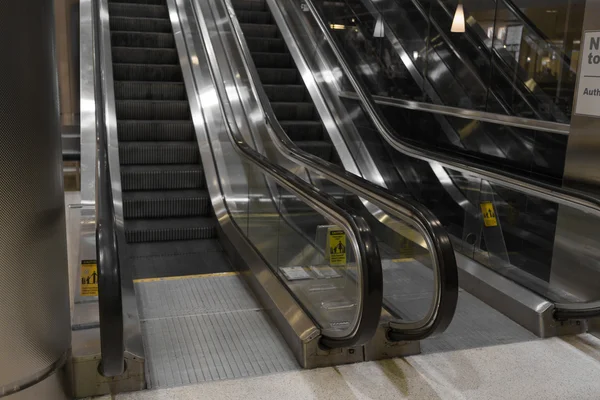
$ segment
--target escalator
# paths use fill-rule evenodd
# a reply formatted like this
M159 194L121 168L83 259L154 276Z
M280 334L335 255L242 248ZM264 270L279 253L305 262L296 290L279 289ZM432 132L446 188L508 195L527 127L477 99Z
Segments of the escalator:
M514 174L496 169L487 170L456 156L440 156L444 152L434 144L429 149L418 140L420 135L440 133L433 129L428 132L412 131L415 140L399 139L363 83L372 71L351 57L345 58L342 49L353 42L336 39L336 31L353 31L354 25L332 26L331 21L316 4L321 2L306 1L301 5L290 1L276 2L267 0L267 4L296 65L301 65L301 75L313 102L327 107L318 106L317 110L345 168L404 196L415 198L432 209L452 237L459 261L463 264L462 278L467 289L480 292L485 301L509 315L541 337L582 331L585 325L582 320L596 316L598 311L596 298L591 298L556 284L551 280L558 205L596 214L598 208L593 199L532 180L521 180ZM268 116L268 101L261 98L259 84L254 88L237 91L253 94L264 107L255 114L266 113L270 129L267 136L275 142L285 140L278 137L276 121ZM305 166L311 158L295 151L280 148L286 158L298 160ZM537 304L527 312L521 312L522 299L531 297ZM248 76L237 77L242 82L252 81L252 63L247 62ZM249 48L255 33L243 28ZM243 9L237 4L234 11L243 25ZM323 6L340 8L339 2L324 2ZM254 55L257 71L261 68L259 58ZM355 52L364 52L365 48L357 44ZM335 115L335 119L328 118L328 112ZM247 52L241 44L240 54ZM259 10L266 16L265 7ZM354 96L346 95L352 89ZM347 130L343 125L353 125ZM241 71L235 65L233 71Z
M509 115L540 118L547 122L557 120L550 117L516 112L515 108L528 108L532 101L516 106L504 97L515 97L487 84L491 82L497 86L509 86L506 80L515 86L514 73L504 72L501 77L489 78L491 66L484 71L478 70L474 64L483 64L477 60L471 61L472 56L460 54L462 47L451 43L461 35L447 33L447 27L432 21L431 27L436 34L429 36L428 11L417 2L410 1L399 3L387 2L383 5L365 0L323 4L322 10L331 26L349 27L332 31L344 44L345 53L355 65L362 66L357 69L373 94L403 104L403 108L381 106L393 128L407 137L416 136L408 131L419 132L416 138L423 145L440 147L482 163L491 163L527 177L544 180L549 183L560 184L565 155L566 137L539 131L526 125L536 126L536 121L524 122L516 127L485 122L477 117L478 111L461 118L462 111L455 109L445 109L446 117L434 113L432 118L426 118L429 112L418 112L421 103L426 111L428 103ZM382 22L384 37L373 36L377 22ZM501 50L496 50L487 57L479 57L486 61ZM431 7L448 7L434 2ZM477 51L485 51L486 47L480 44ZM432 37L434 44L428 44L427 37ZM414 100L421 102L416 105L406 103ZM503 65L497 61L498 69ZM552 103L547 98L544 103Z
M301 76L265 2L236 0L233 4L264 88L275 114L281 125L290 138L302 149L327 161L333 161L338 159L336 152L324 130L323 124L305 87Z
M156 388L200 382L400 356L418 352L419 340L444 331L452 319L457 300L456 263L450 241L433 214L416 202L395 196L336 166L317 179L317 172L293 174L302 168L278 165L252 146L242 122L256 120L256 113L234 113L236 105L230 101L213 46L226 35L209 35L215 20L200 10L209 6L180 0L85 0L82 23L92 21L93 41L82 44L94 48L89 67L94 71L93 99L86 98L82 105L94 102L97 134L96 245L99 282L98 296L100 353L91 357L96 330L82 331L74 346L75 360L83 350L85 362L74 365L77 397L149 387ZM255 59L266 61L262 74L275 111L290 135L311 132L299 145L317 160L340 161L282 43L278 38L267 11L255 11L256 1L245 4L248 18L263 25L245 27L258 33ZM430 247L419 253L428 269L395 259L403 248L379 238L382 227L361 209L360 199L382 209ZM407 301L406 293L411 291L401 271L384 285L399 298L384 297L382 263L390 270L419 268L427 297ZM98 380L92 385L80 379L91 365Z
M118 0L109 2L114 85L123 205L123 215L125 219L125 236L134 267L133 279L233 271L217 239L216 222L210 202L178 57L167 8L166 1L129 2Z

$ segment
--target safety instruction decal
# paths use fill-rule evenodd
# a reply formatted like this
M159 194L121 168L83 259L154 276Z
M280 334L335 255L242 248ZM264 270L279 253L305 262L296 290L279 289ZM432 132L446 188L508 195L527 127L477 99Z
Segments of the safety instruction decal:
M80 292L81 296L98 296L98 276L97 265L96 260L82 260L81 265L81 288Z
M346 246L346 235L344 231L339 229L328 229L328 241L330 265L344 265L347 263Z
M495 212L494 207L492 202L481 202L480 206L482 213L485 227L494 227L498 226L497 218Z

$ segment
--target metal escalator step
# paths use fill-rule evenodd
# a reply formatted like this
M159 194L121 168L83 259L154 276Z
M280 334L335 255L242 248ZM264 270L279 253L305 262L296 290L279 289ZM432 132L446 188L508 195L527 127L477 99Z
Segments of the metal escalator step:
M210 215L211 207L210 196L206 190L173 190L169 191L145 191L123 192L123 213L125 219L154 218L189 217Z
M161 164L195 164L200 163L200 157L197 142L127 142L119 144L120 165L138 165Z
M115 81L115 98L119 100L186 100L185 86L183 83L167 82L143 82L121 81Z
M293 68L257 68L260 79L263 84L280 84L284 85L289 84L294 84L299 81L299 77L297 69Z
M110 17L125 17L160 18L168 19L169 16L166 4L162 5L132 3L111 3L108 4Z
M158 5L162 5L166 4L166 0L109 0L109 3L116 3L137 4L147 4Z
M232 3L233 7L236 11L239 10L260 11L264 11L267 9L266 4L264 0L233 0Z
M264 84L263 87L270 101L275 101L273 102L281 101L298 102L302 102L309 98L304 85L282 85Z
M332 161L333 149L333 144L323 141L299 141L295 143L303 150L327 161Z
M271 13L267 11L261 11L237 10L236 8L236 15L240 24L244 23L248 23L267 24L272 22Z
M251 52L274 52L278 53L285 52L286 50L285 42L280 38L254 37L246 37L246 41Z
M192 141L196 139L194 126L191 120L181 121L176 121L154 120L150 121L128 120L122 120L117 122L118 137L120 142L139 141Z
M179 64L179 59L177 50L173 48L150 48L118 47L112 47L112 59L113 63L142 64L160 64L164 65L173 64Z
M197 217L193 218L175 218L153 219L130 220L125 222L125 234L127 242L132 243L178 240L211 239L216 237L216 222L214 218L206 217Z
M292 56L288 53L261 52L253 52L251 53L255 66L258 68L263 67L280 68L295 67L295 65Z
M315 114L315 109L313 103L303 102L272 102L272 107L275 114L278 120L314 120Z
M161 18L151 18L129 17L110 17L110 31L126 31L147 32L168 33L172 32L172 28L170 20Z
M324 135L323 124L319 121L280 121L280 124L292 141L296 142L305 141L316 141L323 140Z
M115 63L113 66L113 75L115 80L130 81L148 81L171 82L182 82L183 77L180 66L176 64L172 65L129 64Z
M273 24L240 24L241 27L244 34L247 38L252 37L276 38L278 32L277 30L277 26Z
M121 166L121 184L123 192L139 190L163 190L186 189L200 189L205 187L205 180L202 166L198 164L184 165L174 165L143 165Z
M116 113L117 119L128 120L185 120L191 117L189 106L187 101L165 101L143 100L116 100Z
M132 47L155 48L175 48L174 36L170 33L148 32L118 31L111 31L111 45L117 47Z

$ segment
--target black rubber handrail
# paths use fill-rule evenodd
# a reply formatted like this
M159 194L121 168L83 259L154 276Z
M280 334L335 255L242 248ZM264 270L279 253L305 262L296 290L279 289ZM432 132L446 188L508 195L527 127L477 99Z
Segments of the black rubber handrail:
M510 189L562 205L573 208L600 219L600 198L569 188L556 186L524 177L487 165L483 165L473 161L447 155L442 152L423 148L405 140L392 129L382 115L372 96L361 79L348 64L340 47L329 31L322 17L311 0L303 0L308 7L337 60L353 87L363 108L384 140L393 148L409 157L429 162L437 162L443 167L477 177ZM577 303L554 303L554 317L562 319L585 319L600 316L600 300Z
M218 98L219 110L225 123L226 130L236 152L246 160L276 181L280 185L296 195L320 213L329 216L349 234L350 240L356 243L356 258L360 266L361 298L358 322L348 336L339 338L322 336L319 343L326 348L345 348L366 344L374 335L379 325L379 320L383 302L383 276L380 256L376 239L367 223L362 217L351 212L341 205L331 196L314 187L286 169L272 162L247 144L238 128L212 45L202 10L197 8L198 4L194 2L192 7L195 14L195 20L200 24L200 37L204 53ZM198 86L193 89L198 93Z
M555 48L551 43L551 39L543 32L521 11L519 7L514 4L512 0L501 0L512 13L526 25L529 30L535 33L546 45L549 48L560 55L561 59L566 65L569 68L571 64L571 59L559 49Z
M102 24L100 8L102 0L92 0L92 20L94 63L94 88L96 108L96 151L97 155L96 172L96 251L98 275L98 296L101 350L102 358L99 371L103 376L114 377L122 375L125 370L124 319L123 315L122 300L120 267L115 215L112 191L112 185L108 157L108 144L106 122L106 116L104 110L105 98L103 94L103 84L101 64L102 57L101 34Z
M284 156L314 172L326 177L330 181L356 195L378 206L391 216L419 228L419 233L423 235L433 256L433 260L436 268L438 285L436 289L437 295L429 313L422 321L412 322L390 322L392 340L419 340L444 331L452 320L456 307L458 295L458 277L457 266L453 248L447 232L434 214L424 206L411 198L395 194L321 158L300 149L287 135L276 118L252 60L249 50L232 6L229 0L221 0L225 3L235 39L245 68L249 76L252 89L264 114L266 122L271 128L269 134L276 147Z

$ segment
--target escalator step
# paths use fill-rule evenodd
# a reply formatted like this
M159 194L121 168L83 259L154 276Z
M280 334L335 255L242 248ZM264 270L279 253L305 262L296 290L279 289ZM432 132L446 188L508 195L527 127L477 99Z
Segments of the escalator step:
M204 190L173 190L169 191L157 191L127 192L123 193L123 213L125 219L146 218L192 217L201 216L208 216L211 210L211 204L208 192Z
M117 119L128 120L185 120L191 118L189 106L187 101L160 101L138 100L116 100L116 113Z
M125 227L125 232L126 240L130 243L132 243L178 240L209 239L216 237L216 222L214 218L204 217L197 217L195 218L170 218L150 220L131 220L126 222Z
M115 98L119 100L186 100L185 86L183 83L161 82L147 82L115 81Z
M277 26L272 24L240 24L241 27L244 34L247 38L254 37L275 38L277 35Z
M280 38L246 37L246 41L251 52L272 52L281 53L286 51L285 42Z
M169 15L167 6L165 5L142 4L136 3L109 3L109 13L110 17L130 17L153 18L163 18L168 19Z
M264 84L263 87L270 101L281 101L300 102L304 101L308 98L307 93L303 85L280 85Z
M266 4L264 0L232 0L232 4L235 10L261 11L265 11L267 9Z
M113 59L113 63L144 64L159 64L166 65L171 64L178 65L179 60L177 50L173 48L145 48L123 47L113 47L112 51Z
M260 52L252 52L251 54L255 65L257 68L264 67L281 68L296 67L291 56L289 53Z
M162 5L166 4L166 0L109 0L109 3L116 3L137 4L147 4L158 5Z
M263 84L293 84L298 82L299 78L297 69L293 68L257 68L260 79Z
M303 102L304 103L296 102L272 102L272 107L275 114L278 120L313 120L315 116L315 111L313 103Z
M155 48L175 48L174 36L170 33L142 32L120 31L111 31L111 42L113 47L132 47Z
M256 11L240 10L236 10L236 15L240 24L244 23L267 24L272 21L271 17L271 13L267 11Z
M200 162L198 146L196 142L127 142L119 144L120 165L179 164L195 164Z
M292 141L296 142L305 141L318 141L323 140L324 136L323 126L320 121L280 121L280 124Z
M198 164L194 165L141 165L125 166L121 167L121 183L123 192L138 190L162 190L185 189L200 189L205 187L205 181L202 167Z
M115 63L113 66L113 76L115 80L124 81L148 81L171 82L182 82L183 77L181 69L179 65L137 64L129 64Z
M303 150L327 161L331 161L333 153L333 144L323 141L299 141L295 143Z
M169 33L172 31L171 23L169 19L154 18L124 17L110 17L110 27L111 31L127 31L146 32Z
M117 122L117 127L119 142L140 141L191 141L196 139L194 126L191 120L181 121L174 121L156 120L150 121L128 120L122 120Z

